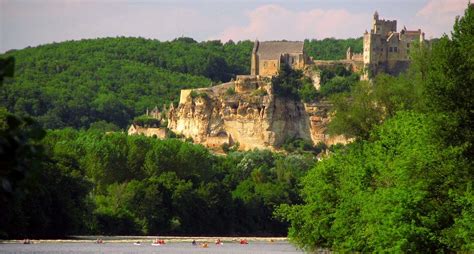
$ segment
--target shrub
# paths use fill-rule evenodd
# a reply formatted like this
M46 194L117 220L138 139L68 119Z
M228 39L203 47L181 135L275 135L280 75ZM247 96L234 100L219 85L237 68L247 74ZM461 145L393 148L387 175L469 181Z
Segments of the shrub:
M254 96L264 96L268 95L267 91L263 89L258 89L252 92L253 97Z
M229 96L235 95L236 94L235 89L234 87L230 87L226 90L225 94Z
M156 127L160 127L161 125L161 121L155 118L154 118L144 115L136 117L133 119L133 123L139 125L139 126Z

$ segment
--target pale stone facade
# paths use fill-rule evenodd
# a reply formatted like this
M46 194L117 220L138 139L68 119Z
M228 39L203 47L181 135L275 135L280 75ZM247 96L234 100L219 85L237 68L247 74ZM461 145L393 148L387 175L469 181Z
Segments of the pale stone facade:
M127 131L128 135L144 135L150 137L156 137L162 139L166 138L167 131L166 128L162 128L160 125L161 121L163 120L160 112L157 106L150 112L147 108L145 115L150 118L155 119L156 119L156 123L142 126L141 124L136 123L132 123L132 124ZM165 113L166 108L165 106L163 108Z
M150 137L156 137L162 139L166 138L166 130L165 128L155 127L143 127L136 124L132 124L128 130L128 135L144 135Z
M251 75L272 76L277 74L282 64L286 64L295 69L303 69L308 61L308 57L304 52L304 42L286 41L274 41L260 42L257 40L254 44L251 61Z
M409 58L410 50L416 43L424 43L424 34L420 29L412 31L408 30L404 27L400 32L397 32L397 20L387 20L379 19L379 15L375 11L372 22L372 28L369 32L365 31L363 38L363 45L364 79L367 79L381 72L393 75L396 75L403 71L408 67L410 60Z

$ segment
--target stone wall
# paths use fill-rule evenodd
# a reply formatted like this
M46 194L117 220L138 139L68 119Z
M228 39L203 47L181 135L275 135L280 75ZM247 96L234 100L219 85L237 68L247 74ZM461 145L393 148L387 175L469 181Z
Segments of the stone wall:
M156 137L162 139L166 138L166 136L167 132L165 128L158 128L144 127L136 125L137 124L132 124L128 130L128 132L127 130L128 135L144 135L150 137Z
M278 60L263 60L259 61L259 75L264 76L272 76L277 74L279 70L280 66L280 61Z

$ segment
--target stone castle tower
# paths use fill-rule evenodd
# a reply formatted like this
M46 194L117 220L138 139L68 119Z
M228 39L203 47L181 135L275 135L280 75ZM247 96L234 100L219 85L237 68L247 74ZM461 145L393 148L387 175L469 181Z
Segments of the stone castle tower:
M371 32L365 32L363 38L363 52L364 74L363 78L367 79L374 76L379 73L384 72L392 75L396 75L405 70L408 66L410 61L409 57L410 51L414 43L422 43L425 41L424 36L420 29L411 31L406 29L406 26L399 32L397 32L397 20L389 20L379 19L379 16L376 10L373 16Z

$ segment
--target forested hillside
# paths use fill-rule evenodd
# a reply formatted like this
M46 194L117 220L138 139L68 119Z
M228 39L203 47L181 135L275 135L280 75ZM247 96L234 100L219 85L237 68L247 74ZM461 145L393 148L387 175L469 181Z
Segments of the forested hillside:
M25 116L32 116L43 126L48 129L68 127L87 128L92 124L99 121L106 124L110 129L125 128L135 116L143 114L147 108L151 108L172 102L177 103L180 89L202 87L221 82L228 81L237 74L248 74L250 69L250 58L253 42L245 41L235 43L231 41L223 44L218 41L197 42L190 38L181 38L168 42L138 38L104 38L56 43L9 52L0 57L14 56L16 60L15 78L7 81L0 94L0 103L11 112ZM361 43L360 39L337 40L333 39L327 39L320 41L316 40L306 41L306 51L316 59L337 59L344 58L347 47L352 46L356 51Z
M253 43L246 41L237 43L229 42L223 45L218 41L213 41L198 43L189 38L180 38L170 42L163 42L138 38L106 38L100 39L62 42L10 52L1 57L14 56L16 61L15 78L8 81L1 95L1 103L12 112L35 117L46 128L60 128L68 126L77 128L86 127L97 121L105 121L116 125L124 129L134 116L142 114L146 109L177 101L180 89L210 86L212 83L228 81L235 75L249 72L250 55Z

